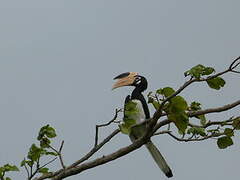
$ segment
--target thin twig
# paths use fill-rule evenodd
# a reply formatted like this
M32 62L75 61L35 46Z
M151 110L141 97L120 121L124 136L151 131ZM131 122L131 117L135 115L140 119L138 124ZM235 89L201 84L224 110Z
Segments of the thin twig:
M240 105L240 100L238 100L233 103L225 105L221 107L215 108L211 108L203 110L196 111L192 112L189 112L187 113L189 117L192 117L200 115L212 113L221 112L231 109L239 105Z
M32 176L33 172L33 168L34 167L30 166L30 175L29 179L30 179L34 176Z
M162 134L166 134L172 132L169 130L166 130L162 131L154 133L153 137L154 136L161 135Z
M60 161L61 164L63 168L65 168L64 161L63 163L62 153L61 153L63 148L64 142L63 140L62 142L58 152L59 157Z
M117 129L114 131L99 144L98 145L93 147L90 151L89 153L88 153L83 157L82 158L71 165L70 164L69 168L74 167L78 165L88 159L95 153L104 145L109 141L116 135L121 131L118 129Z
M183 139L185 138L180 138L174 135L170 132L167 132L167 134L171 136L173 138L178 141L185 142L200 141L215 137L218 137L224 135L224 133L215 133L209 136L207 136L200 138L194 138L194 139L190 137L191 138Z
M45 167L53 162L58 158L56 156L55 158L46 163L40 167L38 168L40 169Z
M33 171L33 167L31 167L31 173L29 178L27 179L31 180L38 172L40 168L39 169L40 163L40 156L37 160L36 165L36 167L35 171Z
M240 63L240 62L236 62L240 60L240 56L238 57L230 64L229 69L231 71L235 69ZM235 64L235 65L234 66L234 64Z
M49 146L50 150L51 149L56 153L57 153L58 156L62 167L63 167L64 170L65 168L65 166L63 161L62 154L61 152L64 144L64 140L63 142L62 140L60 148L59 149L59 150L56 149L50 145Z
M235 120L233 119L240 118L240 116L239 116L235 118L233 117L229 118L228 120L220 121L210 121L204 125L198 125L190 123L189 122L189 126L194 127L202 128L206 128L213 125L232 125L232 122Z
M71 169L75 167L83 162L87 160L94 154L99 150L108 142L116 135L121 131L118 129L117 129L115 130L100 143L95 147L94 147L84 156L79 160L75 162L71 165L65 168L65 170L67 169ZM42 180L56 176L62 172L64 172L64 169L60 169L62 170L59 170L53 173L48 173L43 175L39 177L34 179L35 180Z
M115 110L115 114L113 118L113 119L106 123L98 125L96 125L95 138L94 148L96 145L97 147L98 141L98 132L100 127L103 127L108 126L115 121L118 115L118 113L122 111L121 109L117 109Z
M27 173L28 179L30 178L30 174L28 169L25 163L23 164L25 165L23 165ZM24 160L25 162L25 157Z

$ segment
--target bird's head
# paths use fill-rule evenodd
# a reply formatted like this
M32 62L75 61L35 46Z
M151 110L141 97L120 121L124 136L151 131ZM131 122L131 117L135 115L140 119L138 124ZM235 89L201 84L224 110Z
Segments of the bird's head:
M141 76L136 72L125 72L127 73L123 73L115 77L114 80L118 80L114 84L112 88L113 89L114 89L125 86L136 86L134 87L141 89L139 90L143 91L147 89L147 81L145 77Z

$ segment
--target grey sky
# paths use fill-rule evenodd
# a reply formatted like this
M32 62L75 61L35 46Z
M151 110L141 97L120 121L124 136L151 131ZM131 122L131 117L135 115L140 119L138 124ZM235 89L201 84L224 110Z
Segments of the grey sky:
M27 153L29 147L34 141L40 127L48 123L55 127L59 136L56 140L58 146L63 138L65 140L64 153L65 163L69 164L88 151L93 144L95 124L99 124L110 120L114 113L114 108L122 106L125 96L130 93L131 88L127 88L111 91L114 76L127 71L137 71L146 77L149 81L149 91L166 86L171 86L176 88L184 82L183 72L196 64L201 64L213 66L220 71L227 67L233 58L240 55L239 47L240 37L239 11L240 1L234 0L205 0L201 1L183 0L173 0L167 1L151 0L147 1L141 0L80 0L76 1L50 0L35 1L31 0L1 0L0 5L0 116L1 121L0 132L1 149L0 154L0 164L11 163L19 163ZM166 136L162 136L153 139L166 158L174 172L174 179L216 179L220 180L234 179L238 176L239 152L239 136L234 137L236 145L225 150L219 150L213 140L197 143L179 143ZM68 179L113 179L117 180L128 179L150 179L166 179L157 167L146 150L143 148L120 159ZM226 87L220 91L210 90L207 86L195 85L182 94L190 101L196 100L202 102L204 108L223 105L239 98L239 77L228 74ZM130 143L128 137L120 135L102 151L98 155L106 154ZM238 115L240 108L236 109L230 113L207 117L227 118L233 115ZM26 174L22 168L21 172L13 175L14 179L24 179ZM101 131L102 137L111 131L110 127Z

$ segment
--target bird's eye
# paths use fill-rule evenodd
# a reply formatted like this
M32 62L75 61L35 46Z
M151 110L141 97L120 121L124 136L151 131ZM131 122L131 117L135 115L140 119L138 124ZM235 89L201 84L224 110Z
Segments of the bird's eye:
M136 77L135 82L137 84L139 84L141 82L141 78L140 77Z

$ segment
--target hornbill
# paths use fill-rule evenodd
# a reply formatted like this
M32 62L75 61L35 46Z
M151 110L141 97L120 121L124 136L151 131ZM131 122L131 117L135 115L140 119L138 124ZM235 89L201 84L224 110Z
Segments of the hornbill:
M125 100L124 111L124 118L126 115L125 111L126 105L130 101L136 104L137 114L136 113L130 117L135 120L136 124L139 124L149 119L150 119L150 114L147 103L142 93L143 91L147 89L148 83L145 77L142 76L135 72L128 72L118 75L113 79L118 81L113 85L112 89L115 89L124 86L133 86L136 88L132 91L131 95L128 95ZM164 158L161 154L157 147L153 144L151 140L149 140L145 145L153 158L159 167L163 172L169 178L173 176L172 172ZM146 130L146 126L141 126L142 131L135 131L135 132L131 134L131 132L129 135L132 142L139 138L144 134L144 130Z

